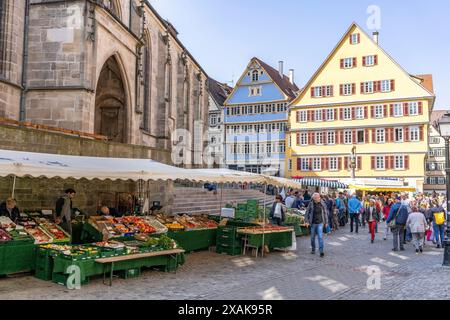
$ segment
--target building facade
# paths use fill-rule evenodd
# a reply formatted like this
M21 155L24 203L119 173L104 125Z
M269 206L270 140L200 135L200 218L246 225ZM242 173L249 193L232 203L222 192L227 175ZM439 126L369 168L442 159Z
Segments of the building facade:
M216 80L209 78L208 81L209 105L209 129L207 134L208 148L205 153L205 155L209 160L207 164L209 167L220 168L226 168L225 161L224 162L225 156L224 152L225 146L225 136L224 113L224 103L231 92L232 88L225 84L217 82Z
M440 135L438 129L438 122L441 117L450 111L442 110L437 111L433 111L431 115L430 122L429 145L429 150L426 163L426 175L425 179L424 192L431 193L435 192L445 194L446 192L446 184L445 161L445 140Z
M291 105L289 121L290 127L289 135L291 143L287 153L286 171L288 177L314 177L339 180L350 179L353 165L356 178L377 178L403 181L404 185L422 190L425 176L425 161L428 150L428 137L430 113L433 109L435 97L433 93L431 76L413 76L408 73L387 54L378 44L378 33L374 33L372 38L356 24L352 24L341 40ZM354 162L351 156L355 152Z
M178 33L172 25L160 17L148 1L132 0L73 0L69 1L37 0L30 1L2 0L0 6L0 117L101 135L114 142L146 146L169 151L180 141L175 135L176 129L187 129L191 134L183 156L186 164L194 157L194 136L202 136L207 128L208 112L207 75L177 37Z
M225 110L226 164L229 169L258 173L264 173L284 176L285 146L285 135L287 124L287 107L290 101L295 98L298 88L294 82L292 69L289 77L283 74L283 65L281 61L278 71L257 58L253 58L249 64L225 103Z

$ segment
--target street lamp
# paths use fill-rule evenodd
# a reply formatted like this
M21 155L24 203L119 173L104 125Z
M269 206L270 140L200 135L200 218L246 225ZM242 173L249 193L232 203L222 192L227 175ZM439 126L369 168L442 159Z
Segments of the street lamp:
M439 132L441 136L445 141L445 148L446 154L445 152L446 180L446 196L447 202L446 217L447 222L446 239L444 242L444 259L443 266L450 266L450 223L448 215L448 212L450 208L450 188L449 184L450 180L450 168L449 164L450 156L449 144L450 136L450 113L446 113L438 122L438 126Z

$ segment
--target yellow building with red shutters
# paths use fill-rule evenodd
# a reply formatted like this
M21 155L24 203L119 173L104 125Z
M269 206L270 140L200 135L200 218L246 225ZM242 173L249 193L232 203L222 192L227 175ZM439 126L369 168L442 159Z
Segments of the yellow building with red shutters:
M356 24L352 24L341 40L289 107L289 133L287 137L286 174L288 178L298 178L313 177L343 181L351 178L351 150L356 147L356 178L363 179L379 178L403 181L403 185L422 190L425 172L425 161L428 150L428 135L430 114L433 109L435 98L432 87L432 75L414 76L408 73L378 45L378 33L374 33L372 37Z

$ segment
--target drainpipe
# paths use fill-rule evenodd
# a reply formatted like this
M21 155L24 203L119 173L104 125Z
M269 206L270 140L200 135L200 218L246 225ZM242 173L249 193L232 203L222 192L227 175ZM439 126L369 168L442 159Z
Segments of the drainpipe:
M20 110L19 121L25 121L26 117L25 113L26 113L25 101L26 95L27 74L28 52L28 44L29 22L30 0L26 0L25 7L24 29L23 50L22 74L21 83L22 89L20 99Z

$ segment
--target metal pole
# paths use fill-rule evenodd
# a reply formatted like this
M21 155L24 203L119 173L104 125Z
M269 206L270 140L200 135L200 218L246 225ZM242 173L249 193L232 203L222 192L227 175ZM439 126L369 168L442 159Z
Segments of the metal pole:
M223 200L223 184L224 183L220 184L221 191L220 196L220 212L221 212Z
M14 199L15 195L16 178L15 174L14 176L13 184L12 193L12 199Z
M448 215L448 212L450 208L450 188L449 184L450 180L450 164L449 166L450 158L449 137L446 137L445 140L446 160L445 158L446 170L446 195L447 207L445 211L447 224L446 237L446 239L443 244L444 252L444 260L443 265L446 266L450 266L450 240L450 223Z
M266 215L266 207L267 189L267 183L265 183L264 200L263 207L264 205L263 216L263 227L262 244L262 258L264 257L265 243L265 233Z

